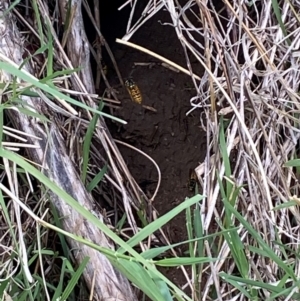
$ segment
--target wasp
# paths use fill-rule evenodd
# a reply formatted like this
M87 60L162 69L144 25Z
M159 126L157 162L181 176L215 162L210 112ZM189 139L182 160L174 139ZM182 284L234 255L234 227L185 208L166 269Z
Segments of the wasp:
M131 79L129 79L125 81L125 85L131 98L133 102L140 104L142 103L142 95L139 88L135 82Z
M104 61L105 60L101 60L101 64L104 75L107 76L108 68L108 67Z
M189 173L189 177L188 186L190 192L194 192L195 190L196 185L198 181L198 179L196 173L194 169L190 169Z

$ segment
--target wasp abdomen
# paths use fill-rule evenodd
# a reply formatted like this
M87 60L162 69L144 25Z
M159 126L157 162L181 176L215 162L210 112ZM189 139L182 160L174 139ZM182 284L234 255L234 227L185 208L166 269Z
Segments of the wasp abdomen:
M189 191L194 192L195 190L196 185L198 181L197 176L195 170L191 169L190 168L189 176L189 180L188 185Z
M133 102L140 104L142 103L142 95L139 88L135 82L132 80L130 79L125 81L125 85L128 91Z

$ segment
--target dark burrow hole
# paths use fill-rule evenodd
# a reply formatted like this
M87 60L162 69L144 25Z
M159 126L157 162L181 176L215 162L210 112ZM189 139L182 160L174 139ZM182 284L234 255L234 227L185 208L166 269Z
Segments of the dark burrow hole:
M144 105L155 108L157 112L150 111L131 101L129 95L120 84L107 54L103 52L103 57L108 67L107 78L111 85L119 92L118 96L122 103L122 108L114 111L114 115L127 121L127 125L121 125L106 120L108 126L113 137L132 145L141 150L153 158L161 169L162 180L158 195L155 199L153 205L161 215L169 211L182 202L185 198L194 195L188 190L189 170L195 168L204 159L206 150L206 137L200 126L200 113L199 108L186 117L186 112L191 109L190 98L196 95L196 91L189 76L182 73L177 73L162 66L161 62L146 54L115 42L116 38L121 39L125 33L130 11L128 7L120 12L117 9L124 1L112 1L101 6L101 31L113 52L120 71L124 79L131 76L141 90ZM180 43L172 26L162 24L171 22L168 12L161 10L134 34L130 41L159 54L186 68L186 60ZM157 171L150 161L132 149L119 145L119 149L133 176L147 195L151 197L156 187L157 181ZM165 227L173 243L187 240L185 213L183 212ZM171 269L165 272L170 279L178 285L185 283L178 270ZM193 72L201 76L203 72L201 64L190 56ZM154 63L147 66L135 66L136 63ZM139 16L144 7L138 7L136 16ZM184 256L187 246L178 251ZM137 5L144 5L141 0ZM88 37L93 40L95 36Z

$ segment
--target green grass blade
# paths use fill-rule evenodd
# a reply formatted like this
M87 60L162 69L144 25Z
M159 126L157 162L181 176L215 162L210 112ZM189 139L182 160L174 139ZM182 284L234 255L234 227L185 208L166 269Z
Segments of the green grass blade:
M225 232L224 237L229 247L231 252L230 253L241 275L246 278L248 277L249 269L249 263L246 256L243 243L241 240L237 231L234 231L230 232L230 236L229 234ZM223 229L222 225L221 228Z
M104 165L104 166L100 171L92 180L87 187L87 191L90 192L97 186L98 186L98 185L102 180L107 171L107 165Z
M286 162L283 166L286 167L299 167L300 165L300 159L292 159L294 160L290 160Z
M59 232L57 232L61 245L63 252L64 256L69 260L70 260L69 249L64 235L63 235ZM58 228L63 229L63 226L60 219L56 208L53 204L54 203L50 202L50 207L51 211L54 221L54 226L55 224Z
M76 271L73 275L59 300L62 301L68 300L67 299L73 291L78 282L79 278L81 277L84 270L89 260L89 258L87 257L85 257Z
M86 179L87 172L89 159L90 149L92 139L96 126L99 116L98 114L94 114L94 115L88 127L86 134L84 138L83 151L83 161L82 174L81 178L83 183L85 183ZM98 107L98 111L102 111L103 107L103 102L101 101Z
M13 1L10 5L3 13L2 18L4 19L9 12L12 12L10 11L14 9L14 7L16 7L18 5L21 0L17 0Z
M41 46L43 46L45 44L44 41L44 37L43 30L42 26L41 19L38 7L37 2L38 1L34 0L32 2L31 0L32 7L34 11L35 19L35 20L37 24L38 34L38 38L39 36Z
M226 209L227 210L233 214L236 218L247 230L255 240L259 243L260 247L264 250L271 261L273 261L295 281L297 278L293 271L288 267L288 265L283 262L275 253L265 242L257 232L251 226L240 214L234 207L232 207L230 203L224 199L223 202Z
M0 147L2 147L3 135L3 124L4 118L3 111L3 107L1 104L0 109Z
M226 177L230 177L232 173L230 163L229 154L228 156L226 141L225 136L225 132L224 125L223 116L221 116L220 121L219 141L220 150L222 158L224 163L225 169L225 173ZM228 181L226 181L226 193L228 197L231 193L233 184Z
M60 279L57 286L55 290L55 292L52 298L52 301L60 300L59 298L61 295L63 290L63 286L65 277L66 263L66 261L68 260L64 259L62 260L62 264L60 268Z
M200 263L207 263L216 261L216 259L207 257L200 257L202 258L196 257L175 257L173 258L166 258L161 260L155 261L155 264L159 266L166 267L175 267L189 265Z
M204 255L204 245L203 238L204 236L202 219L201 218L200 206L198 205L197 205L195 210L194 211L194 230L195 236L198 240L199 239L197 247L198 256L201 257Z
M186 226L187 230L188 238L189 241L193 239L193 228L192 224L191 209L189 206L186 210ZM189 255L190 257L194 257L194 244L191 242L189 242Z
M151 259L156 257L172 248L175 248L189 243L193 243L197 242L199 244L205 240L207 240L214 237L218 237L222 235L223 233L235 231L240 228L236 227L228 230L218 232L204 236L197 238L191 239L177 243L165 246L152 248L145 251L140 254L146 259ZM204 253L202 248L201 252L202 256L197 256L200 257L204 257Z
M47 45L48 49L47 62L47 76L51 76L53 73L53 54L54 50L53 45L53 39L50 26L51 26L48 21L47 19L45 23L46 24L47 30Z
M280 290L281 287L281 291L279 292L273 292L270 297L266 299L266 301L270 301L277 300L283 296L285 296L290 295L291 289L292 291L295 287L299 287L300 281L300 280L293 284L293 286L285 285L290 282L288 280L289 277L286 273L282 278L277 286ZM295 292L293 295L293 300L300 300L300 294ZM285 288L286 287L288 288Z
M127 122L116 117L110 115L103 112L100 112L96 109L91 108L84 104L56 90L48 85L43 83L32 76L28 74L23 72L17 68L9 64L4 62L0 62L0 69L2 69L11 74L18 77L23 80L44 91L47 92L55 97L60 98L70 103L86 110L88 110L95 113L114 120L123 124L127 124Z
M248 286L249 287L255 288L256 290L260 289L264 289L270 292L278 294L281 296L285 297L289 295L293 288L300 284L300 280L296 281L296 284L287 288L288 289L284 289L275 285L270 284L259 281L249 279L245 279L237 276L229 275L221 271L220 276L222 278L241 290L244 295L249 296L250 300L252 300L251 296L247 293L243 287L242 289L242 284L244 284ZM294 300L296 299L292 299L290 300Z
M229 275L223 272L220 272L219 276L229 283L234 287L238 289L242 294L244 296L248 298L248 300L252 300L252 298L248 291L245 287L241 285L241 281L238 281L238 279L240 279L244 280L244 279L237 277L231 277L231 275Z
M17 109L20 112L27 116L33 117L38 119L44 122L50 122L50 120L43 115L37 113L28 109L24 108L22 108L18 106ZM5 108L8 109L15 109L17 108L13 106L11 107Z
M188 235L189 243L188 242L189 248L189 254L190 258L195 258L195 243L191 241L194 237L194 232L193 225L192 212L190 207L189 206L186 210L186 226ZM193 263L191 267L194 275L197 275L197 266L202 263L200 262L195 262L197 263ZM198 285L198 281L195 281L194 285Z
M158 278L150 272L151 277L152 275L153 280L155 283L160 293L164 299L166 301L173 301L173 299L170 293L170 291L166 283L159 278Z
M53 73L39 80L39 82L49 85L51 88L56 89L56 87L53 83L52 81L57 77L62 76L70 75L76 72L81 70L81 68L75 68L73 69L66 69L58 71L54 71Z
M4 280L0 282L0 296L4 296L4 291L8 292L7 291L7 286L9 285L10 279L2 279Z
M135 246L153 233L159 229L167 223L181 212L187 208L197 203L203 199L203 196L199 195L198 195L186 200L172 210L151 223L141 230L130 239L127 242L128 246L132 246L131 247ZM117 251L124 254L125 250L121 248Z
M280 9L280 8L279 4L277 0L273 0L271 1L273 10L275 14L277 20L279 24L284 36L285 36L286 38L287 34L286 28L282 20ZM289 38L287 39L288 45L291 45L291 42Z
M274 211L285 209L291 207L298 206L298 203L297 202L292 200L293 201L287 201L289 202L282 203L278 205L273 208Z
M149 273L138 263L121 259L112 260L112 264L125 275L131 281L137 285L151 300L164 301L164 299L159 289L156 284L153 280L154 274L150 277Z
M176 293L191 301L189 297L162 274L154 268L152 264L147 261L138 253L134 250L118 236L104 224L95 216L82 206L73 198L47 178L45 175L40 172L34 167L28 163L20 156L14 153L1 148L0 149L0 157L3 157L14 162L36 178L43 184L50 189L61 198L70 206L85 218L99 229L110 238L124 250L133 256L134 259L142 263L144 267L157 275L161 280L166 282ZM117 252L100 247L80 237L57 228L51 225L51 228L63 233L69 237L100 251L107 256L112 263L116 261L116 256L122 255ZM199 195L186 201L180 206L176 210L180 212L203 198ZM140 274L136 274L134 278L134 284L138 283ZM160 224L162 220L169 220L169 216L167 213L168 218L164 217L159 221ZM123 258L129 258L127 255ZM164 300L162 299L153 299L156 300ZM125 275L126 277L131 275Z

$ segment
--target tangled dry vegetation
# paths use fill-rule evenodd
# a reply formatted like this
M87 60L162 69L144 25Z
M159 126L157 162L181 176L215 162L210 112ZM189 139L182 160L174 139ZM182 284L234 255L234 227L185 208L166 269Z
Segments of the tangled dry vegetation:
M210 233L214 223L218 223L218 229L223 230L224 224L239 225L238 234L247 258L244 272L244 276L250 280L259 281L276 286L283 276L288 274L286 281L292 281L291 276L281 263L289 261L297 280L299 267L298 258L299 225L298 195L299 191L297 170L283 166L289 160L297 158L298 154L299 126L299 14L299 1L251 1L225 1L220 10L201 1L189 1L182 7L172 1L155 1L154 5L168 10L175 30L185 52L188 67L197 92L191 103L193 110L203 109L203 127L207 133L207 159L197 169L203 187L204 201L200 204L204 233ZM232 287L228 283L228 275L237 271L241 272L241 268L232 257L239 256L238 250L231 246L234 236L219 242L219 260L211 265L204 285L202 300L206 300L213 282L217 289L219 300L232 300ZM191 56L195 56L206 70L199 83L193 75L193 67L189 63ZM239 214L229 213L224 205L220 206L220 199L224 199L236 208ZM267 290L262 290L259 298L269 298L272 294ZM297 298L293 294L297 289L297 284L285 300ZM208 255L214 252L207 247ZM151 5L147 8L151 11Z
M191 292L190 297L158 273L170 290L163 293L167 301L174 292L178 300L297 300L299 268L298 243L299 238L298 185L297 161L287 162L298 157L299 121L299 31L298 1L225 1L220 7L196 0L190 0L183 6L172 0L154 0L145 4L145 8L137 22L132 23L138 1L123 4L132 6L126 34L120 42L138 48L128 42L137 29L141 30L145 22L162 8L169 13L171 22L162 26L173 26L186 56L186 66L176 66L175 62L164 61L189 74L195 88L195 96L190 101L191 111L198 112L207 136L207 158L196 170L204 198L196 205L194 219L199 228L193 230L190 258L191 270L185 270L180 260L176 261L181 268ZM52 300L64 294L54 286L60 284L62 267L53 253L62 252L65 258L81 267L88 288L95 299L136 300L127 280L115 268L120 269L135 285L154 300L161 300L151 290L152 281L158 286L153 264L131 248L137 244L143 252L152 244L142 242L147 237L144 232L129 247L105 227L101 221L110 222L97 208L91 195L104 199L113 208L117 205L100 189L112 187L119 205L125 213L133 234L140 233L134 213L147 198L132 178L103 120L114 117L101 112L93 83L89 59L90 53L101 63L101 47L109 48L102 38L96 12L99 8L95 0L95 10L91 12L86 1L82 6L87 12L98 34L97 43L93 46L85 36L80 1L49 3L39 0L31 7L19 5L10 8L8 1L2 1L0 65L3 85L1 119L3 123L3 109L8 117L8 126L1 129L6 139L0 151L3 162L1 189L1 260L2 264L1 277L7 286L1 292L11 296L20 287L28 291L32 283L39 283L39 290L32 291L29 299L33 300L43 290L42 296L50 300L48 290L53 290ZM108 107L118 104L117 96L107 80L99 62L99 72L95 82L96 87L103 78L107 87L104 102ZM26 153L42 173L7 149ZM203 75L195 74L191 62L192 55L206 69ZM137 279L130 272L132 260L126 261L124 250L136 259ZM124 249L119 258L107 236ZM198 257L215 260L206 264L195 261ZM56 233L59 233L59 249L54 248ZM58 37L57 28L64 25L63 36ZM142 274L140 267L146 269L150 274ZM20 131L13 136L13 127ZM41 182L47 189L39 189ZM153 232L163 225L158 223ZM149 51L139 48L151 55L156 55ZM84 261L86 256L91 257L89 262ZM75 298L74 290L69 296ZM102 176L102 185L97 188ZM48 280L53 287L47 287ZM82 70L72 70L80 66ZM53 252L43 252L44 248ZM22 64L22 73L18 68Z

